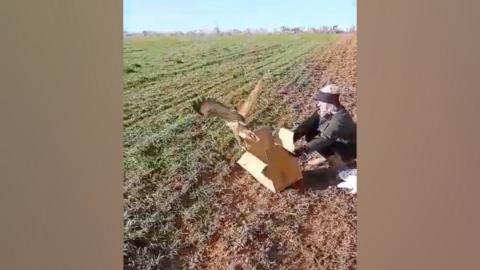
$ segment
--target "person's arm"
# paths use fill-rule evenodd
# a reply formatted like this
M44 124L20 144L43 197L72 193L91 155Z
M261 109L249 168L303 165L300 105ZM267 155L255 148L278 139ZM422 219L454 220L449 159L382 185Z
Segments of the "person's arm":
M310 153L314 151L322 152L322 150L331 145L336 141L336 137L327 135L326 133L321 133L319 138L314 139L307 143L304 148L304 152L309 153Z
M329 125L323 132L321 132L319 137L312 140L307 143L307 144L296 149L295 152L297 156L304 152L309 153L315 151L321 152L325 148L331 145L335 142L339 135L339 131L341 127L341 121L334 119Z
M294 142L295 142L301 138L306 135L315 134L319 124L319 116L317 111L315 111L311 116L303 121L294 131L294 139L293 137Z

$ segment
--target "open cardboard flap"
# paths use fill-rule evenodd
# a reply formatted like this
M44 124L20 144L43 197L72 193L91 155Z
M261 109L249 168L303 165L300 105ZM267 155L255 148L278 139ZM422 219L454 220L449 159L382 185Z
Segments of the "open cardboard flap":
M280 128L275 138L275 141L285 149L290 152L293 153L294 153L295 147L293 139L294 135L294 133L293 132L289 130L284 128Z
M245 153L238 161L239 165L243 167L246 170L256 179L262 184L272 191L276 191L273 183L265 174L265 170L267 166L267 164L249 152L245 152Z
M246 170L258 181L273 192L279 192L302 178L301 169L296 158L287 152L293 152L294 148L293 136L293 132L287 129L281 128L274 138L271 129L265 127L254 132L259 137L259 141L251 144L247 146L247 150L238 161L238 164Z

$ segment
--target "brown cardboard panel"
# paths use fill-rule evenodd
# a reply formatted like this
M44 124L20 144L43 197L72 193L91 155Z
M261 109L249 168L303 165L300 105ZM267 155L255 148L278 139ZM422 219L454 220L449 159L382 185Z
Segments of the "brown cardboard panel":
M274 139L271 128L265 127L255 131L260 141L250 144L247 148L247 152L243 154L238 163L262 184L275 193L284 189L302 178L302 174L297 159L288 152L284 147L288 148L293 152L294 147L293 142L293 133L287 129L282 128Z
M247 151L251 153L258 158L264 162L267 163L267 161L266 150L270 148L274 145L274 141L271 129L267 127L263 127L255 131L255 134L259 137L259 141L252 143L248 144Z
M268 167L266 169L267 175L272 181L276 191L280 191L301 179L302 179L302 173L299 165L297 159L290 154L284 149L280 146L277 145L267 150L268 163Z

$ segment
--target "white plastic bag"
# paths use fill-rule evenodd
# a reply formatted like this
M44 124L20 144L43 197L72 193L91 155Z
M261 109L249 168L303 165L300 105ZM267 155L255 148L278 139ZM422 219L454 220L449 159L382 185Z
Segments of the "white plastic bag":
M350 190L349 193L352 194L356 194L357 190L357 169L349 169L341 171L338 174L339 178L343 180L344 181L340 183L336 186L340 188L345 188Z

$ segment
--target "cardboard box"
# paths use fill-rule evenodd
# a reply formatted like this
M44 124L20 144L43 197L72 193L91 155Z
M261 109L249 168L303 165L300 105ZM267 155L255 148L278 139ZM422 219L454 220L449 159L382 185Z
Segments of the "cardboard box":
M287 129L281 128L274 137L270 128L266 127L255 131L256 135L259 137L259 141L251 144L247 146L247 150L240 158L237 163L246 170L258 181L270 190L274 192L281 191L301 179L302 179L302 173L297 158L292 155L294 149L293 132Z

